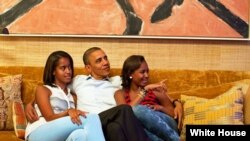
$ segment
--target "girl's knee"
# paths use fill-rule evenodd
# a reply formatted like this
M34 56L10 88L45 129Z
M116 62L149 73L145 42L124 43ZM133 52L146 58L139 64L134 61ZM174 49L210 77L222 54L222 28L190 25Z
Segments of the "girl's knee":
M86 134L84 130L85 129L79 129L75 130L72 132L71 133L66 140L67 141L86 141L87 139L86 138Z
M88 118L90 118L99 119L99 115L97 114L90 113L85 116Z
M133 107L133 112L136 113L144 113L149 111L149 108L143 105L138 105Z
M80 119L83 124L84 125L88 123L95 124L100 122L100 120L99 115L95 114L94 114L90 113L92 114L87 114L86 117L80 116Z
M136 117L140 119L146 116L145 115L149 116L150 113L149 112L148 107L142 105L138 105L133 107L133 111Z

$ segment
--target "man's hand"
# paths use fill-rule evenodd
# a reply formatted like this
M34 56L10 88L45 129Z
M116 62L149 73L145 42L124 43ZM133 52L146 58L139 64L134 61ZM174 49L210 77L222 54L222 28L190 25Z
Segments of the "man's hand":
M145 105L153 110L157 111L161 111L163 108L163 106L156 104L152 105L150 104Z
M33 122L38 120L38 116L35 110L35 109L31 103L28 103L25 108L25 114L27 119L30 123L34 123Z

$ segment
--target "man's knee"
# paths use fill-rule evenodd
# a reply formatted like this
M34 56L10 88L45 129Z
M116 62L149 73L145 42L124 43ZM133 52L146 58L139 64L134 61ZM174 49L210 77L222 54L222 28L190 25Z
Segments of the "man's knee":
M118 133L122 132L122 130L121 126L117 123L113 122L114 123L109 123L107 126L107 132L110 133L115 133L113 132Z
M130 110L128 111L132 110L132 107L129 105L125 104L121 104L121 105L116 106L120 109L126 110Z
M120 113L133 113L132 107L131 106L126 104L121 104L123 105L118 105L117 107Z
M113 123L109 123L107 126L106 138L111 141L126 141L126 135L125 137L124 132L122 128L118 123L112 122Z

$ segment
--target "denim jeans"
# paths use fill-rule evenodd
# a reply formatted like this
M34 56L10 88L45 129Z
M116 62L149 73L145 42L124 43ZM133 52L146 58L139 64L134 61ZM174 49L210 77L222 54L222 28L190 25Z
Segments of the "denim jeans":
M82 117L80 117L82 124L80 125L74 124L71 120L69 116L64 117L54 120L48 122L32 131L28 137L28 141L79 141L105 141L104 135L103 135L101 123L98 115L96 114L88 114L86 118Z
M155 111L148 107L143 105L136 105L138 106L134 106L133 109L135 116L140 120L144 127L147 134L152 141L178 141L180 140L178 132L178 127L176 122L173 118L166 114L158 111Z

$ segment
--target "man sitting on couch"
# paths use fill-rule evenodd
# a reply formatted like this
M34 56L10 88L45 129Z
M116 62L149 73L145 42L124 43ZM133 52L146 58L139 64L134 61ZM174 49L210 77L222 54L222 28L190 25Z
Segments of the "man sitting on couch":
M120 88L121 84L121 80L119 76L109 77L110 71L110 64L107 56L101 48L97 47L92 47L85 51L83 58L83 62L86 68L90 75L77 75L73 80L71 87L72 92L77 95L77 108L91 113L98 113L100 117L105 137L109 141L145 141L149 140L142 126L134 115L131 107L127 105L116 106L116 102L114 98L114 94L116 90ZM25 113L28 120L32 122L38 119L37 115L34 111L33 105L34 101L26 105ZM183 118L178 116L182 113L177 113L177 118ZM176 111L182 111L181 109Z

